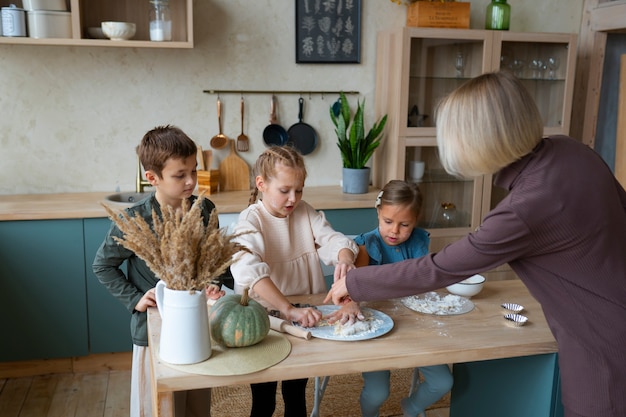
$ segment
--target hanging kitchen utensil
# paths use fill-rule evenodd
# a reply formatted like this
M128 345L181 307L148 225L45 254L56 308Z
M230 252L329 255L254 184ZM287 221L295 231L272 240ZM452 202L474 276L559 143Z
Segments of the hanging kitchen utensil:
M237 151L249 151L249 141L248 137L244 133L244 99L242 95L240 104L241 118L241 134L237 138Z
M210 143L211 147L216 149L220 149L224 147L228 144L228 138L222 132L222 128L221 113L222 107L220 99L218 95L217 100L217 111L218 121L219 133L211 138Z
M299 99L299 115L298 113L299 122L291 126L288 131L289 141L302 155L310 154L316 148L318 140L317 134L313 127L303 122L303 113L304 101L301 96Z
M264 141L267 146L282 146L286 144L288 140L288 136L287 132L283 127L278 124L277 120L275 106L276 108L275 97L273 94L271 98L270 117L270 122L268 126L266 126L263 132L263 137Z
M211 170L212 168L212 151L210 150L203 150L204 162L204 163L206 170Z
M202 148L200 145L197 145L197 170L205 170L204 156Z
M220 191L244 191L250 189L250 180L249 167L245 161L237 155L235 148L235 140L229 139L230 151L229 155L224 158L219 165L219 177Z

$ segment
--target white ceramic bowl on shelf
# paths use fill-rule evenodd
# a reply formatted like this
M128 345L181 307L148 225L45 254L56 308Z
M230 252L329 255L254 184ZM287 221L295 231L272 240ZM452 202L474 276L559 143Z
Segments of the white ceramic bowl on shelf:
M128 22L121 22L107 21L101 23L102 33L107 37L112 40L128 40L133 38L135 34L136 30L136 24Z
M467 297L471 297L479 293L482 289L486 280L484 276L476 274L464 280L446 287L449 292L456 295Z

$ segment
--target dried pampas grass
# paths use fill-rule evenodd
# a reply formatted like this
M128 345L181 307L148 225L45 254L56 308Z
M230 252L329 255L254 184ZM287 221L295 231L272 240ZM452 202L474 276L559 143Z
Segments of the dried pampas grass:
M140 216L130 216L125 210L116 211L103 204L110 218L124 234L122 238L114 237L117 242L143 259L156 276L166 283L167 288L174 290L203 290L216 278L223 274L234 261L232 256L239 251L249 251L246 247L234 241L238 236L252 232L243 232L235 234L228 234L225 229L218 229L218 210L212 210L207 227L204 226L201 207L204 197L202 193L192 206L185 198L181 209L177 210L170 206L162 207L162 219L153 208L152 214L153 228Z

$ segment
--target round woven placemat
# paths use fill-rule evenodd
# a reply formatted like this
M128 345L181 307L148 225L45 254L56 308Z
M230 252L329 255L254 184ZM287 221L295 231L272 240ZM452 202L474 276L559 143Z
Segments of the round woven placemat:
M165 365L184 372L191 373L214 376L241 375L256 372L270 367L280 362L288 356L291 350L291 344L284 335L271 329L269 333L261 342L252 346L236 348L228 348L219 345L212 340L212 353L210 358L203 362L187 365L176 365L163 362Z

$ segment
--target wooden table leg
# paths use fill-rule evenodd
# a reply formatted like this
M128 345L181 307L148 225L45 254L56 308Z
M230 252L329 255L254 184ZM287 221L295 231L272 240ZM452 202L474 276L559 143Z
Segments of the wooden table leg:
M156 360L150 347L148 345L148 349L150 357L150 369L151 367L150 377L152 408L153 417L174 417L174 405L173 392L158 392L158 388L155 375L155 360Z
M157 417L174 417L174 396L173 392L161 392L157 394L158 402L158 408Z

